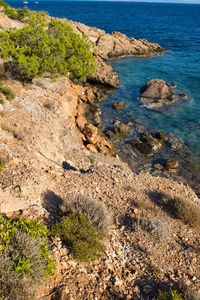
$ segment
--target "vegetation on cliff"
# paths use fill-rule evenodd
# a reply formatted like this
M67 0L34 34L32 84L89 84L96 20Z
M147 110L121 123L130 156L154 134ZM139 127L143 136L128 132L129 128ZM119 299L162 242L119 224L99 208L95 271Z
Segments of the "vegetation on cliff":
M55 265L53 260L49 257L48 250L48 231L46 226L38 223L39 222L33 220L20 218L21 219L14 219L8 220L2 216L0 216L0 299L15 299L17 294L17 299L27 299L28 296L32 294L37 284L43 280L48 278L55 273Z
M11 6L5 2L1 0L0 1L0 7L2 7L7 8Z
M44 74L50 74L53 78L60 74L68 76L72 80L86 81L87 78L92 76L96 68L94 56L91 51L93 44L86 35L80 36L74 33L71 27L64 23L53 19L49 22L47 22L44 13L31 14L29 10L15 10L11 9L6 9L8 16L10 13L12 18L25 19L25 22L29 24L21 29L11 29L0 33L0 55L3 59L7 59L10 72L17 78L21 80L30 80L36 76L40 76Z
M75 213L71 213L62 218L60 223L59 223L54 227L53 232L56 236L60 237L63 242L70 250L74 258L82 262L89 262L96 259L100 258L106 249L102 242L105 236L105 235L102 231L95 228L92 224L88 222L86 217L84 215Z

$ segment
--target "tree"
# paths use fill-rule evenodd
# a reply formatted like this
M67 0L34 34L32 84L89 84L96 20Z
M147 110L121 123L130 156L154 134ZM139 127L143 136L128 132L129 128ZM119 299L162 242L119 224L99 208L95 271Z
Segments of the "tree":
M28 25L21 29L11 29L0 33L0 56L3 58L9 58L9 62L13 74L18 78L24 80L30 80L38 75L42 75L46 73L50 74L54 77L60 74L66 75L73 80L86 81L87 77L92 77L96 67L94 57L90 49L94 47L93 44L86 35L80 36L74 33L71 27L60 21L52 19L48 24L43 16L34 16L34 15L27 19Z

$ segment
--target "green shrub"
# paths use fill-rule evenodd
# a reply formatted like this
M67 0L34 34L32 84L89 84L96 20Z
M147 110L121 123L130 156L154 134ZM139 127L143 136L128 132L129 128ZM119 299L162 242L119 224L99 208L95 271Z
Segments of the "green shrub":
M5 7L6 8L11 6L5 2L1 0L0 1L0 7Z
M64 201L60 208L63 213L75 213L84 215L84 216L88 219L86 220L99 229L104 232L107 232L109 229L111 221L111 219L106 207L100 202L89 197L80 194L75 197L71 199L66 199L68 200Z
M16 77L22 80L30 80L36 76L46 74L50 74L54 77L60 74L67 75L70 79L75 80L86 81L87 77L91 77L96 69L94 57L90 50L91 46L93 45L84 34L82 38L73 32L72 28L60 21L52 20L48 23L46 23L43 17L32 16L31 18L27 19L28 25L21 29L11 29L0 33L0 45L1 49L0 56L3 58L9 58L10 69Z
M14 9L11 7L4 9L4 14L8 16L8 17L12 19L21 21L22 22L29 22L29 19L33 16L38 17L42 17L46 18L46 13L41 11L42 12L36 11L32 11L27 8L27 7L16 9Z
M43 280L48 278L55 273L55 262L49 257L48 250L47 236L48 232L47 227L33 220L20 218L18 219L7 220L2 216L0 216L0 299L27 299L34 292L36 285L40 284Z
M8 100L12 100L16 97L15 96L11 88L7 87L0 87L0 92L4 94Z
M1 173L4 166L4 162L2 161L0 161L0 173Z
M84 215L72 213L62 218L60 223L55 226L52 231L56 236L60 237L62 241L71 251L73 257L81 262L88 262L97 259L102 255L105 250L105 246L103 245L102 241L105 236L100 230L96 229L93 225L89 223Z
M170 292L165 292L159 291L159 295L157 299L155 300L183 300L183 299L180 295L176 290L172 291L174 290L170 290Z
M190 225L190 226L200 228L200 207L196 204L190 200L185 198L181 198L177 196L172 196L167 194L163 194L162 197L162 203L167 210L176 218L180 219L183 223Z
M23 8L18 9L14 9L10 7L11 8L8 8L4 10L4 14L8 16L10 18L16 20L22 21L26 18L31 15L31 11L26 8L26 7L22 9Z
M0 101L0 105L1 103L4 107L5 103L5 100L1 98Z

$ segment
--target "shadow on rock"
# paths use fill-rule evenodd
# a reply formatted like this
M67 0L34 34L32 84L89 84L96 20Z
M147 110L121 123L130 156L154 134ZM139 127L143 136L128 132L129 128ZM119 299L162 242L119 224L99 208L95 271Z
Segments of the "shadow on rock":
M164 292L168 292L171 290L179 290L179 286L178 283L172 280L168 280L167 282L162 281L158 279L152 278L151 279L147 278L143 278L135 282L135 286L134 291L135 299L141 299L146 300L155 299L158 297L159 291Z
M51 191L47 191L43 196L43 205L48 212L49 214L49 220L55 220L59 218L60 209L59 208L63 203L63 199L57 195L53 192Z

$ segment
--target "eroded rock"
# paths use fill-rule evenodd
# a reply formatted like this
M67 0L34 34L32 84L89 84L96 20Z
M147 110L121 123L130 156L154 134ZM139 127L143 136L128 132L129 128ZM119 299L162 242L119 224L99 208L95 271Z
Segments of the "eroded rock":
M126 106L125 102L117 102L112 105L113 109L122 109L126 108Z
M141 98L148 99L153 99L157 100L162 99L171 99L173 95L168 84L164 80L160 79L153 79L148 82L140 89L141 97Z
M176 84L173 82L168 83L165 81L161 79L152 79L143 86L141 87L140 92L140 99L148 108L153 109L161 109L165 106L167 105L167 106L172 104L176 102L180 102L180 103L186 100L189 100L189 96L187 95L182 91L177 90L176 88Z

